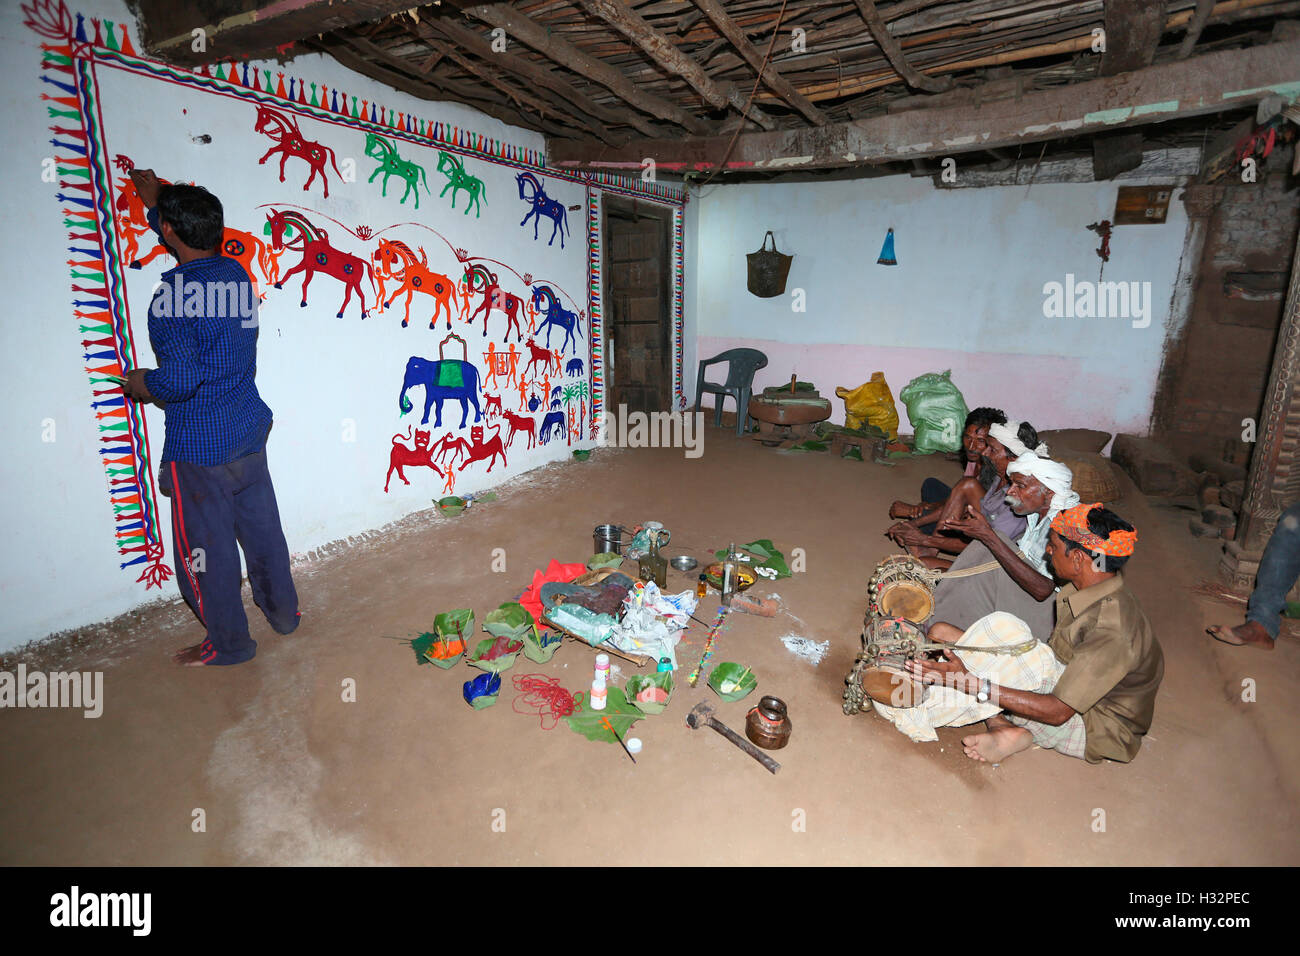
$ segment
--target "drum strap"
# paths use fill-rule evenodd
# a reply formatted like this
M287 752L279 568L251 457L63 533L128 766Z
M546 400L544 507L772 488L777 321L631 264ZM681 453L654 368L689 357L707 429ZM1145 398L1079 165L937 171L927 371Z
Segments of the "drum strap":
M990 646L974 646L938 643L929 641L925 641L919 644L918 648L923 651L938 649L958 651L968 651L1016 656L1032 651L1040 642L1035 638L1033 638L1014 645L994 647Z

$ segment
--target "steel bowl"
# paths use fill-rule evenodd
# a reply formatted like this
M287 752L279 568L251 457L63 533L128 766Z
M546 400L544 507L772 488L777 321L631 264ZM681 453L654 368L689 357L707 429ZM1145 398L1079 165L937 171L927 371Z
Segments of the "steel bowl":
M673 568L681 572L688 572L695 569L698 565L698 561L693 557L686 555L679 555L670 559L670 563Z

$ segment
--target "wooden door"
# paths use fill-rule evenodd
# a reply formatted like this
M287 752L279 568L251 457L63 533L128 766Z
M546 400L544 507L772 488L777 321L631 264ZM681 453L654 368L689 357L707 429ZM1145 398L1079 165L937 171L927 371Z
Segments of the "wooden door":
M605 249L605 362L608 399L606 407L617 414L621 404L629 411L671 411L672 353L670 307L671 260L670 256L671 210L608 195L603 202Z

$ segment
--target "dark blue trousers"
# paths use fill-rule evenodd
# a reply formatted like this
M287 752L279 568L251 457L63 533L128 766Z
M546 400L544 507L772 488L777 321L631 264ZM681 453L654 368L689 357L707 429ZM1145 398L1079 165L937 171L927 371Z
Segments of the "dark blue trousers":
M258 449L225 465L205 466L182 462L163 463L159 488L171 498L175 566L180 592L208 632L201 646L203 663L218 665L239 664L255 656L257 644L250 636L241 594L242 580L239 547L243 549L254 600L275 632L288 635L299 625L298 599L290 571L289 552L281 526L263 438Z

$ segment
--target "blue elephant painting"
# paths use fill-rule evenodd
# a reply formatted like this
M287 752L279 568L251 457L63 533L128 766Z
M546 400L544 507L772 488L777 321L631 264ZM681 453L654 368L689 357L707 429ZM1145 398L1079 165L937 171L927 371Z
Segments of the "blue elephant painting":
M435 427L441 427L442 404L446 400L459 400L462 405L462 420L459 427L465 428L469 402L475 407L475 423L482 419L479 401L479 371L471 362L455 359L432 360L412 355L408 361L399 400L399 409L404 416L414 408L406 393L412 387L423 386L425 393L424 410L421 424L428 424L431 406L437 402Z

